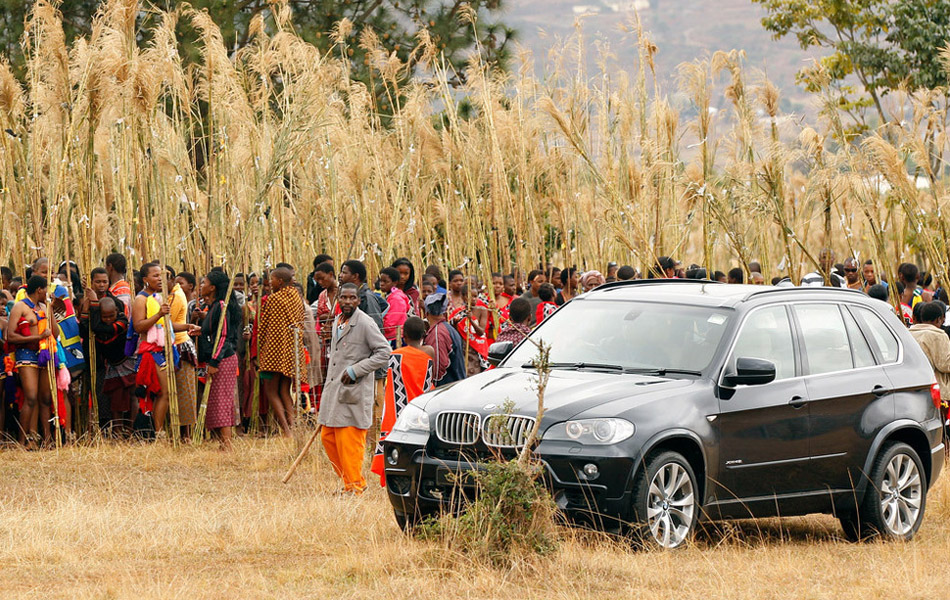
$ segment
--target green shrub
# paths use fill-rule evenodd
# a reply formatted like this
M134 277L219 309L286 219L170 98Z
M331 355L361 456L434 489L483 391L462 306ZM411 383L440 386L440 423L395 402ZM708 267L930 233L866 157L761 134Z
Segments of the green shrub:
M440 541L453 550L498 567L507 567L521 559L548 555L557 549L559 540L555 521L556 507L550 494L540 481L540 470L537 464L529 464L527 468L520 466L517 461L488 462L474 477L478 492L477 499L466 506L460 515L445 514L422 525L418 530L421 537Z

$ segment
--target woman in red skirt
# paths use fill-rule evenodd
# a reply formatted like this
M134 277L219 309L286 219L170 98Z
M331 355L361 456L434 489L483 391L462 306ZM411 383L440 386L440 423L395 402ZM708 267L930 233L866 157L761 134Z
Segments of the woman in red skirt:
M207 374L210 380L210 386L205 425L220 442L223 450L231 451L232 428L237 425L235 405L239 363L237 349L241 338L242 313L233 292L228 298L229 278L223 271L210 271L202 283L201 295L213 299L203 322L199 350L207 364ZM217 331L221 326L220 339Z

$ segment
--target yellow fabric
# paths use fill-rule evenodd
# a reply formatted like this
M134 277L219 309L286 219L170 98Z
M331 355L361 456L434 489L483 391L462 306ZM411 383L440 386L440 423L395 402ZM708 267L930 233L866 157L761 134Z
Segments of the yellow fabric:
M172 324L185 324L187 321L187 307L188 301L180 285L176 284L170 293L171 300L170 305L170 315ZM175 332L175 344L177 345L188 341L189 337L187 331Z
M161 309L161 305L158 299L151 295L146 296L146 319L150 319L159 313Z
M18 290L14 300L17 302L21 301L27 297L26 289L26 285L22 285ZM55 280L49 283L49 286L54 288L61 285ZM53 291L48 291L48 297L53 297Z

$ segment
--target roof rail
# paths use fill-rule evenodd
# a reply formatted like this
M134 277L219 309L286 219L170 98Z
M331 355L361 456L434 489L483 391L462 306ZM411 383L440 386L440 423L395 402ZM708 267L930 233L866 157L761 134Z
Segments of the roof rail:
M778 287L774 286L767 286L760 290L756 290L746 295L744 301L756 296L773 293L796 291L793 293L814 292L826 293L829 292L845 292L865 295L862 291L849 288L842 288L819 286L809 286L805 287L795 286Z
M658 278L654 279L642 279L608 282L590 291L597 291L622 287L658 284L685 284L683 283L719 284L726 285L721 282L705 279L701 279Z

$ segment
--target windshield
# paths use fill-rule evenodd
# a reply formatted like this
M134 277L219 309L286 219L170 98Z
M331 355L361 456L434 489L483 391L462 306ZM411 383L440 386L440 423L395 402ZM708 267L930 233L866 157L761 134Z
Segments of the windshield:
M703 371L710 363L725 331L731 311L714 308L612 300L581 300L572 302L550 317L504 361L506 366L518 367L533 361L538 349L530 340L543 341L551 346L550 362L563 367L572 365L609 366L632 370L662 370Z

